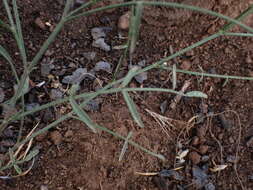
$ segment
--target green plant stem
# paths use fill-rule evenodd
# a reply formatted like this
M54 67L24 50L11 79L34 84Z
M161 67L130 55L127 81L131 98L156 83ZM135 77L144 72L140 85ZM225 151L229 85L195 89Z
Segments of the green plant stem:
M250 14L252 14L253 12L253 6L252 4L249 8L244 11L238 16L234 19L240 21ZM228 31L237 24L235 23L231 22L225 25L220 29L223 31Z
M70 21L74 19L79 18L83 16L87 16L97 12L120 7L124 7L129 6L136 5L140 3L141 3L145 6L165 6L169 7L186 9L199 12L213 16L221 18L231 23L236 24L252 33L253 33L253 29L237 20L231 18L227 16L217 13L213 11L197 7L183 4L166 2L150 2L142 1L132 2L133 1L129 2L111 5L98 8L82 13L72 16L67 17L67 21Z
M245 37L253 37L253 34L249 33L236 33L224 32L224 34L222 35L227 36L232 36Z

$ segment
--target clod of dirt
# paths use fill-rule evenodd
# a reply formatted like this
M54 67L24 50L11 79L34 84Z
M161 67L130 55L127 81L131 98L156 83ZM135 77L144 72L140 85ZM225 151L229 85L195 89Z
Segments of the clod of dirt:
M209 148L209 146L205 145L200 145L199 150L199 151L202 155L206 154Z
M247 147L253 148L253 136L249 138L246 143Z
M61 133L57 131L54 131L50 133L50 137L51 141L55 144L53 145L58 145L62 143L62 138L63 140Z
M164 177L156 176L153 178L155 184L159 189L160 190L168 190L168 184L165 178Z
M250 55L248 55L245 60L246 63L249 64L253 63L253 61Z
M90 100L84 107L85 110L88 111L98 111L100 109L100 105L101 101L100 99L92 99L94 100Z
M205 126L199 126L197 129L197 136L199 137L203 137L207 134L206 133L207 130Z
M96 28L92 28L91 33L92 36L94 40L98 40L98 39L106 37L106 33L104 32L104 28L102 27L94 27Z
M198 136L194 136L191 144L194 146L198 145L200 141L200 138Z
M216 189L213 183L210 182L204 186L205 190L215 190Z
M209 156L207 155L205 155L201 157L201 161L203 162L207 162L209 160Z
M99 48L107 52L111 50L111 47L105 42L104 38L100 38L98 39L94 41L93 40L92 46L98 48Z
M0 137L11 138L13 138L15 134L14 133L13 129L10 128L12 127L9 127L5 129L2 133L1 135L0 133Z
M0 103L4 101L5 95L5 94L2 88L0 88Z
M41 19L40 17L37 17L35 20L36 27L37 25L40 29L45 30L46 29L46 25L45 24Z
M162 177L171 177L176 180L180 181L183 180L183 176L180 175L177 171L173 170L167 170L165 169L161 171L161 173L160 171L158 175L160 175Z
M48 123L52 121L54 119L54 115L53 111L49 108L45 110L43 115L42 119L44 123Z
M127 12L120 17L118 21L118 28L124 30L128 29L130 24L130 16L131 12L129 11Z
M191 64L188 60L184 60L180 66L181 69L184 70L189 70L191 68Z
M237 156L232 155L228 155L226 159L226 161L231 163L235 163L239 160L235 157Z
M200 163L201 159L201 157L198 153L194 151L194 152L189 153L188 156L188 157L194 165L198 165L196 164Z
M227 120L223 114L219 114L221 115L218 115L218 119L219 119L223 128L228 130L232 128L232 124L231 121Z
M0 154L5 153L9 150L5 147L1 145L1 142L0 144Z
M69 138L73 137L74 134L72 130L68 130L64 135L65 138Z
M40 190L48 190L48 187L45 185L41 185L40 188Z
M160 110L163 115L166 111L168 106L168 101L167 100L163 101L160 105Z
M207 175L205 170L202 169L197 166L193 166L192 170L192 174L195 179L194 180L194 181L198 188L201 188L207 184L208 180L208 175Z
M86 68L79 68L75 70L72 74L72 75L65 76L62 81L63 83L68 84L79 84L87 77L89 77L89 73L88 73Z
M15 145L15 141L11 139L4 139L6 140L2 140L0 143L0 145L8 148L14 146Z
M56 100L57 99L61 99L63 96L63 92L58 89L51 89L50 94L51 99Z
M48 63L46 64L41 64L41 75L45 77L49 75L52 69L56 68L55 67L52 63Z
M105 71L109 73L112 71L111 66L111 64L107 62L103 61L99 61L98 64L97 62L94 68L94 69L96 72L101 71Z
M82 54L86 59L90 61L94 60L96 56L96 52L86 52Z
M30 111L40 106L40 104L38 103L29 103L31 104L26 104L25 107L27 111Z
M35 137L36 141L41 142L42 142L46 139L48 135L48 131L44 132L41 134Z

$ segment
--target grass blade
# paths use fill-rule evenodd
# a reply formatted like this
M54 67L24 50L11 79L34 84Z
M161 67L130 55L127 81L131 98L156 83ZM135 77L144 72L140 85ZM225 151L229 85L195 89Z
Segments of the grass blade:
M126 87L130 81L131 81L134 76L135 76L137 70L138 72L139 68L135 66L132 66L134 67L130 69L130 70L124 79L121 86L124 87Z
M92 121L88 115L77 103L72 96L71 98L70 96L70 100L69 100L73 109L73 111L77 114L81 121L82 121L95 133L97 132L95 128L95 124Z
M138 112L136 106L134 102L130 96L127 91L123 90L122 93L126 102L130 112L135 122L142 128L144 127L144 125Z
M20 167L16 164L14 164L14 168L15 170L19 175L22 174L22 171Z
M16 24L16 29L18 37L16 40L17 40L17 42L21 55L25 69L27 66L27 58L25 48L23 37L21 25L20 19L18 11L18 9L17 5L16 0L12 0L14 15L15 20Z
M36 150L32 150L25 158L24 161L28 162L29 161L33 158L39 154L39 150L38 149L34 149Z
M176 64L174 64L172 68L172 76L173 90L175 90L177 85L177 75L176 68Z
M238 25L248 31L252 33L253 33L253 28L250 27L237 20L216 12L206 9L189 5L177 3L167 2L147 1L141 1L135 2L131 1L129 2L122 3L106 6L102 7L93 9L89 11L68 17L67 21L73 20L74 19L79 18L83 16L88 16L95 13L106 10L121 7L123 7L135 5L138 3L143 3L144 6L162 6L176 8L180 8L195 11L199 12L213 16L223 19L229 22L234 25ZM253 6L251 6L249 14L252 10Z
M128 147L128 142L129 140L132 136L133 132L131 130L128 135L129 136L127 136L122 149L119 157L119 161L122 161L124 155Z
M10 65L15 78L17 82L18 84L19 82L19 80L16 69L13 63L12 59L10 55L4 47L0 45L0 55L6 59Z
M205 93L198 91L189 91L191 92L187 92L185 95L185 96L192 97L204 98L208 98L208 97Z
M131 15L130 30L129 34L130 44L129 50L130 56L134 53L136 46L136 44L138 37L140 27L142 12L143 8L143 4L142 2L138 2L134 7Z
M12 29L12 31L16 31L16 26L15 26L13 18L11 12L10 7L7 1L8 0L3 0L4 6L7 13L8 19Z

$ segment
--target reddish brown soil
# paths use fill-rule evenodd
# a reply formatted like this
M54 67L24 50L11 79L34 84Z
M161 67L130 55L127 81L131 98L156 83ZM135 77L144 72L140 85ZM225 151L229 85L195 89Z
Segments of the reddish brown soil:
M174 111L168 111L163 115L182 122L174 122L175 128L169 132L169 138L155 120L147 113L145 109L161 114L159 107L164 100L172 101L175 95L162 93L135 93L131 94L137 104L146 128L141 129L133 122L126 105L120 94L102 97L101 111L90 113L91 118L96 122L124 136L133 131L132 140L149 149L164 155L166 159L165 163L129 145L122 162L117 161L124 142L115 138L104 132L94 134L87 129L85 125L78 121L70 120L58 125L57 130L62 134L63 139L60 145L56 146L52 143L49 135L44 137L42 141L37 141L33 144L41 147L41 151L32 171L24 177L10 180L0 180L0 189L27 190L40 189L41 185L46 185L49 190L93 190L130 189L134 190L145 189L158 189L157 178L138 175L134 172L158 172L165 168L173 170L176 153L176 146L180 132L186 125L187 121L201 112L201 105L206 105L210 111L216 114L226 111L225 117L227 121L231 122L233 127L227 130L223 128L217 116L207 119L201 124L193 125L191 129L179 137L184 149L200 152L199 145L193 146L191 141L201 127L206 127L207 131L204 135L201 144L210 146L206 154L210 159L207 163L210 168L214 167L213 161L217 164L228 164L228 168L216 173L208 172L212 183L219 189L242 189L232 163L225 162L228 155L236 155L237 149L239 159L236 170L244 187L249 190L253 188L253 172L253 148L246 146L248 138L253 136L253 86L251 81L229 80L224 87L224 79L205 78L199 83L200 77L178 74L178 91L187 79L192 81L189 90L199 90L204 92L208 95L208 99L184 98L178 104ZM169 54L169 46L171 45L175 52L217 31L224 22L210 16L158 7L145 9L142 21L139 43L134 56L134 62L138 62L144 59L151 64ZM109 43L113 45L122 44L126 41L117 39L117 20L127 9L118 9L118 10L102 12L87 18L82 18L68 24L49 50L53 53L44 57L57 60L53 63L61 70L63 66L69 64L69 58L76 60L77 67L83 67L92 68L97 61L106 60L116 65L122 52L115 50L107 53L91 47L92 39L90 33L90 29L97 26L110 26L113 30L109 34ZM221 37L198 48L176 59L180 67L185 60L191 63L191 70L200 72L199 65L206 72L213 72L221 74L244 76L252 76L253 68L253 63L248 61L246 57L253 59L253 38L227 37ZM40 1L31 0L27 1L17 1L20 9L26 44L30 60L50 33L48 28L42 30L33 23L38 16L45 22L49 22L54 25L58 22L63 8L55 1L48 0ZM209 2L201 1L198 5L234 17L247 7L253 1L249 0L214 0ZM184 168L178 171L184 177L182 181L166 179L170 189L179 189L178 184L188 189L197 189L194 185L191 171L192 163L187 156ZM145 81L144 86L173 88L169 78L169 72L155 70L148 73L149 79ZM9 35L5 33L0 38L0 42L17 58L15 43ZM0 81L12 80L4 62L0 58ZM93 62L80 61L81 54L88 51L98 52L96 58ZM34 82L48 79L39 75L39 71L35 71L31 78ZM101 74L100 79L106 83L112 76ZM4 18L4 5L0 4L0 18ZM4 87L7 95L12 93L11 87ZM252 20L248 19L244 22L253 27ZM103 18L108 18L110 22L103 23ZM222 160L219 152L223 147ZM132 82L131 86L139 86L139 84ZM20 59L16 59L18 68ZM192 1L185 1L192 5ZM58 111L64 107L57 107ZM71 73L73 69L66 72ZM128 35L125 31L123 35ZM238 138L240 142L238 147Z

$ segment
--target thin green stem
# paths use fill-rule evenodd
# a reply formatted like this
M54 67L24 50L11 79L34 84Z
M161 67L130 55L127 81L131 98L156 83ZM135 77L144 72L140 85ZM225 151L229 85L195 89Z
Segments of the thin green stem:
M124 7L134 5L138 5L136 4L141 3L145 6L165 6L169 7L186 9L199 12L213 16L218 17L230 22L231 23L236 24L252 33L253 33L253 29L237 20L213 11L197 7L183 4L166 2L150 2L142 1L138 1L136 2L129 2L111 5L98 8L88 11L84 13L76 14L78 15L71 16L67 18L67 21L70 21L74 19L79 18L83 16L87 16L97 12L120 7Z
M234 19L240 21L250 14L252 14L253 12L253 6L252 4L249 8L244 11L238 16ZM225 25L221 28L221 31L227 31L229 30L237 24L235 23L231 22Z
M232 36L245 37L253 37L253 34L249 33L236 33L224 32L224 34L222 35L227 36Z

